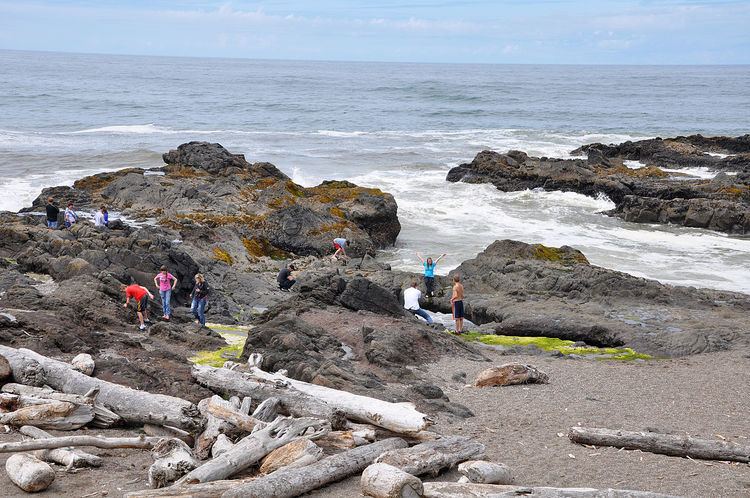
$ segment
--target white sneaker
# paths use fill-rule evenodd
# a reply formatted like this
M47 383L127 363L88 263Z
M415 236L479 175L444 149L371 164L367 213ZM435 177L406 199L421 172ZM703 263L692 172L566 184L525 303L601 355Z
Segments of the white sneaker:
M139 329L142 331L146 329L146 326L145 325L141 325L140 324Z

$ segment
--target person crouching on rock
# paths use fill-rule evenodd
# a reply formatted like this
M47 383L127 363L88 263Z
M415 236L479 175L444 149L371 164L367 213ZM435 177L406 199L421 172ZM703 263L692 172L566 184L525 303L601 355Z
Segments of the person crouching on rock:
M282 268L279 273L277 277L277 282L280 290L288 292L291 288L296 282L292 275L292 271L296 271L296 267L292 264L289 264L288 267Z
M136 303L136 308L137 314L140 324L140 330L145 330L146 326L145 323L150 323L148 315L148 307L149 299L154 299L154 297L147 288L137 284L133 284L128 286L122 285L121 289L125 291L126 301L123 307L127 308L132 297Z
M420 308L419 300L421 297L421 291L417 288L418 284L417 281L413 281L410 287L404 291L404 308L412 313L425 319L428 324L432 324L434 319L424 310Z
M349 259L346 253L346 248L349 243L346 238L334 238L333 242L335 250L334 254L332 256L332 260L336 261L340 257L345 261Z
M452 305L453 315L455 322L456 334L461 335L463 332L464 304L463 302L464 298L464 288L460 281L460 277L457 273L453 278L454 282L452 295L450 301Z
M210 290L208 285L203 275L199 273L195 275L195 285L191 294L192 298L191 311L196 319L196 323L205 326L206 321L205 316L205 312L208 301L208 297Z
M428 297L434 297L434 270L437 264L442 258L446 256L445 253L440 256L433 262L432 258L428 257L426 262L422 257L417 251L416 255L422 264L424 269L424 281Z
M169 273L166 266L161 266L160 271L154 278L154 283L159 292L162 303L163 315L164 320L170 320L171 314L171 308L170 304L172 291L176 288L178 281L171 273Z

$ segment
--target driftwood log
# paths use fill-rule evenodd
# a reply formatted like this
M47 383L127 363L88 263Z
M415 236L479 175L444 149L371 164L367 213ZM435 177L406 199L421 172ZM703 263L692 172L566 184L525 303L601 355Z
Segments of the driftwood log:
M501 484L506 485L512 483L512 477L510 469L506 465L480 460L462 462L458 467L458 471L462 476L466 477L468 481L472 483L489 484Z
M223 494L221 498L293 498L336 481L361 472L385 451L406 447L407 443L401 438L391 438L349 450L326 458L305 467L290 469L281 469L273 473L238 486L232 487Z
M361 490L363 495L375 498L418 498L423 496L423 487L420 479L393 466L382 463L376 463L367 467L362 474L360 481Z
M502 386L539 383L544 384L548 383L549 379L548 375L531 365L518 363L510 363L498 367L494 367L484 370L477 375L474 383L474 387Z
M48 464L31 455L22 453L10 456L7 460L5 465L6 471L11 481L18 487L27 492L38 492L46 489L51 485L55 478L55 472Z
M281 399L274 397L266 399L258 405L252 415L253 418L260 421L267 422L271 422L279 416L281 408ZM251 399L246 397L243 401L243 405L246 400Z
M240 405L229 402L225 402L221 397L215 395L209 401L207 407L207 413L217 418L225 421L235 427L239 430L248 433L252 432L257 424L258 420L249 415L243 414L240 410Z
M125 498L147 498L158 497L181 498L218 498L225 492L232 488L242 485L255 479L255 476L246 478L222 480L190 485L189 484L175 485L166 488L150 489L129 492L124 495Z
M152 488L159 488L164 487L180 478L197 467L199 463L186 443L179 439L173 438L171 439L163 439L156 444L152 450L152 455L155 461L150 467L148 472L149 482Z
M438 475L442 469L452 467L461 462L482 457L485 451L485 446L466 437L458 436L450 436L434 441L427 442L408 448L394 450L384 453L377 459L377 463L386 463L398 468L405 472L417 476L425 474Z
M29 397L23 398L19 396L19 405L25 405L11 412L0 414L0 423L17 427L28 425L51 430L74 430L82 427L93 420L94 416L93 404L84 404L80 405L65 401L45 400Z
M52 449L39 450L33 453L38 458L46 462L55 463L66 466L66 471L86 467L100 467L102 464L102 459L98 456L75 449L71 448L58 448ZM19 432L35 439L49 439L54 437L43 430L32 426L24 426L19 429Z
M317 441L319 446L328 450L338 450L349 449L371 443L375 440L374 433L371 438L369 434L364 434L360 432L349 430L344 431L332 431Z
M628 449L636 449L648 452L674 456L713 460L734 461L746 463L750 462L750 445L742 445L735 442L711 440L695 438L685 435L675 435L650 432L636 432L596 428L572 427L569 432L569 437L573 442L598 446L610 446Z
M191 447L194 445L194 438L191 434L184 430L169 426L165 426L150 424L144 424L143 429L144 433L149 436L164 438L176 438L181 440Z
M140 425L147 423L154 423L162 425L169 425L193 431L200 423L198 412L194 404L180 398L137 390L85 375L71 368L69 364L48 358L28 349L17 349L0 345L0 353L7 358L13 371L14 378L21 379L31 375L35 377L38 386L46 384L58 391L73 394L85 394L94 388L99 388L98 401L119 415L124 422ZM39 367L33 367L35 362Z
M0 453L31 451L43 449L53 449L71 447L83 447L88 446L108 449L115 448L124 448L151 449L162 438L147 437L143 436L135 437L109 437L82 435L74 435L76 436L52 437L52 438L29 440L17 442L0 443Z
M275 381L261 380L245 373L222 368L194 365L192 369L193 376L198 383L220 394L229 395L237 394L248 397L257 402L264 401L269 398L278 398L286 413L294 417L308 417L325 419L331 423L332 428L337 429L343 428L346 422L346 416L332 407L310 395L306 394Z
M235 445L229 438L229 437L222 433L223 434L219 434L211 448L211 457L215 458L229 450Z
M93 404L94 414L94 419L88 426L99 428L107 428L117 424L121 420L119 416L104 406L97 398L99 391L97 387L89 391L84 395L61 393L47 387L36 387L13 383L8 383L2 386L3 392L34 397L39 399L65 401L81 405L86 404Z
M177 482L180 484L190 484L221 480L231 476L255 464L272 451L298 438L307 438L314 439L321 436L331 430L326 421L310 418L280 418L263 429L255 432L239 441L229 450L192 471Z
M254 367L251 370L250 375L256 379L284 383L294 389L312 396L324 402L330 406L345 413L347 417L353 420L372 424L399 433L415 433L423 430L432 423L426 415L416 410L412 403L393 403L369 397L358 395L327 387L295 380L280 374L270 374Z
M279 448L268 454L262 461L259 471L260 474L269 474L283 468L291 468L305 466L320 460L323 456L323 450L314 442L308 439L298 439Z
M459 498L463 497L482 498L498 498L521 497L544 498L677 498L657 493L638 491L617 489L570 488L536 487L529 487L485 484L467 483L423 482L424 498Z
M207 459L211 453L211 449L220 434L225 434L233 436L239 436L243 433L250 433L252 429L242 431L223 418L216 417L213 413L231 413L234 409L233 403L216 395L211 398L203 400L198 405L199 409L204 415L206 422L203 432L197 438L195 444L195 456L202 460ZM214 410L210 410L213 404Z
M403 434L399 434L373 425L348 421L346 428L355 432L366 439L380 440L395 437L400 437L404 439L410 444L418 444L424 442L433 441L438 439L442 436L434 432L427 430L421 431L417 433Z

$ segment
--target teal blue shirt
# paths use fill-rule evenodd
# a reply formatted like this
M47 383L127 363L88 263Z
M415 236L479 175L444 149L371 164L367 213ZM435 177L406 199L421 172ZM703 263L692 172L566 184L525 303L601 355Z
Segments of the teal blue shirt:
M434 277L434 270L436 266L436 262L431 263L433 264L429 264L426 262L423 263L424 269L424 276L427 277Z

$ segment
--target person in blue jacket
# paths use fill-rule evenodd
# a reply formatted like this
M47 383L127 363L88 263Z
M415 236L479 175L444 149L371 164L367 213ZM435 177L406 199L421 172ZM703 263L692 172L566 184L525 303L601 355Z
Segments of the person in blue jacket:
M429 256L425 261L418 252L416 254L423 266L424 270L424 281L428 297L434 297L434 270L437 264L442 258L446 256L445 252L434 261Z

